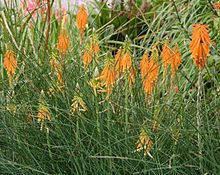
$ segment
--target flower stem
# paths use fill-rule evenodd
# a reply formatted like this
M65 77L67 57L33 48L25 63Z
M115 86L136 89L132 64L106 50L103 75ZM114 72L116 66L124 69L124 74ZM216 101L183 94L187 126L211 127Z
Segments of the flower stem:
M197 145L198 143L199 155L199 164L200 170L202 173L202 155L203 147L201 135L202 120L201 111L201 102L202 98L201 100L202 94L202 72L203 71L199 70L198 80L198 84L197 99L197 112L196 116L197 120L197 130L198 134L197 137L198 141Z
M111 111L110 113L111 107L110 100L109 100L107 108L108 109L107 114L107 121L108 119L107 123L108 133L110 135L112 135L111 132ZM110 138L112 137L108 137L109 152L109 155L112 156L111 142ZM111 170L113 166L113 165L112 161L113 160L109 159L109 166Z

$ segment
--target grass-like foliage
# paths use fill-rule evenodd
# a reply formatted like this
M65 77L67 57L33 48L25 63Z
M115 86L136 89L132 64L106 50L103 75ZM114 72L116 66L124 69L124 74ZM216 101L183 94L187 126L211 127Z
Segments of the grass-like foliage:
M122 3L114 4L114 8L109 7L103 2L96 1L92 2L95 9L88 5L79 6L76 13L57 6L59 10L55 10L56 1L50 0L36 1L34 5L26 1L19 4L16 0L2 2L0 9L0 174L26 174L139 174L153 174L157 175L174 174L196 175L207 174L220 174L220 58L220 4L212 0L171 0L131 1L126 5Z

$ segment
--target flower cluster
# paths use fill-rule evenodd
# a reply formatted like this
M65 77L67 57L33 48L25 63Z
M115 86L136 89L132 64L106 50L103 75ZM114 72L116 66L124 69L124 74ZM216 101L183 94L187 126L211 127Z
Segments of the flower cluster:
M192 40L190 44L190 48L192 55L193 58L196 65L199 69L203 69L206 63L207 57L209 53L210 50L209 47L211 44L212 43L208 33L208 27L207 25L199 24L194 24L193 27Z

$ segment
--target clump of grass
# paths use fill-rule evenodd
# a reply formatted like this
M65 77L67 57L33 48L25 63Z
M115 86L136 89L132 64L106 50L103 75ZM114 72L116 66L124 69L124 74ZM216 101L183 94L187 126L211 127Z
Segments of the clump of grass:
M143 24L142 33L131 41L127 36L125 41L111 40L111 36L128 31L128 24L132 21L124 21L116 31L112 27L112 19L100 28L96 28L96 24L89 12L83 9L83 15L75 15L68 11L61 19L57 19L53 10L53 1L44 4L47 14L34 13L42 7L40 5L31 12L23 14L15 3L5 4L4 8L0 13L0 59L1 63L0 90L0 174L147 174L219 174L220 170L219 163L220 159L219 144L220 135L219 124L219 109L220 105L218 63L219 42L212 19L219 19L218 12L211 3L204 1L202 5L198 0L186 2L178 1L153 2L151 10L144 13L140 11L138 19ZM210 39L207 35L197 34L191 38L192 24L199 25L200 22L209 26ZM193 63L193 59L203 68L199 72ZM191 41L202 46L200 52L194 44L189 45ZM11 57L7 56L9 44L13 51ZM207 81L202 82L206 76L212 87L207 87ZM86 50L89 55L89 59L84 56Z

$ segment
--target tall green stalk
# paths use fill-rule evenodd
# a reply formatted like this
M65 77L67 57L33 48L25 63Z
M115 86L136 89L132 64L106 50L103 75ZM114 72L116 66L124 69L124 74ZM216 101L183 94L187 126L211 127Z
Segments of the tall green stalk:
M125 81L126 83L125 87L126 85L125 93L125 133L127 138L127 135L129 131L128 132L129 120L128 112L129 106L128 107L129 101L128 102L129 93L129 83L127 77ZM128 75L128 72L127 73Z
M203 160L202 156L203 146L201 133L202 131L202 117L201 113L202 111L201 106L202 98L201 100L202 96L202 72L203 71L199 70L198 81L197 99L197 112L196 116L197 122L197 133L198 131L197 137L198 141L197 145L198 143L199 155L199 165L201 173L203 172L203 168L202 166Z
M110 99L108 99L107 114L107 122L108 134L111 135L111 108ZM109 156L112 156L111 141L109 137L108 138L109 152ZM109 162L110 170L112 170L113 164L112 163L112 159L109 159Z

